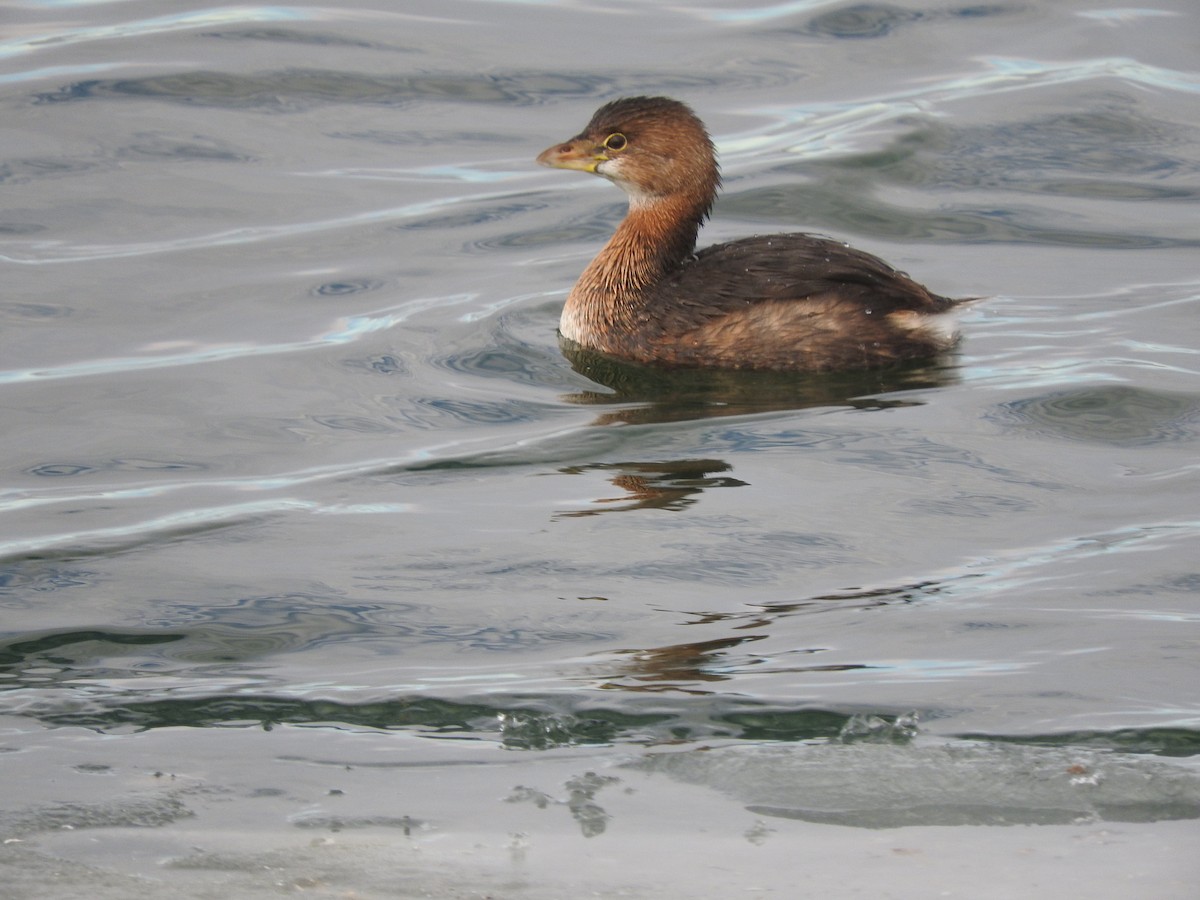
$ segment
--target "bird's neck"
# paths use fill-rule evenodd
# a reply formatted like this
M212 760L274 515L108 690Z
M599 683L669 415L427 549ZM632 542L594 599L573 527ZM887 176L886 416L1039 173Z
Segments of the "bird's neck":
M560 330L564 336L585 346L605 348L607 338L636 328L647 320L650 289L682 264L694 251L699 228L712 201L707 197L672 197L663 198L631 198L629 211L607 244L587 267L570 293L560 321Z

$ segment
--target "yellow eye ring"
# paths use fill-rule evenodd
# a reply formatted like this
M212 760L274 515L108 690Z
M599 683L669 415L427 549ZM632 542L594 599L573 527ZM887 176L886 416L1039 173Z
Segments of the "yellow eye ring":
M626 137L622 134L618 132L609 135L603 142L604 149L614 152L619 152L625 149L628 144Z

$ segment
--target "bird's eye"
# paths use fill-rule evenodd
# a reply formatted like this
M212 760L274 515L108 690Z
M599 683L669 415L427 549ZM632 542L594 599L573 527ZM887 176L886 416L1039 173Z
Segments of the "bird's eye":
M626 148L628 142L625 136L620 133L613 133L607 137L603 143L603 146L610 151L619 152Z

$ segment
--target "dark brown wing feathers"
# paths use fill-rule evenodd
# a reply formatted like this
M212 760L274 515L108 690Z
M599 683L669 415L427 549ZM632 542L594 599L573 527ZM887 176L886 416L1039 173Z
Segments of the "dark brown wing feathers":
M874 256L829 239L803 234L783 234L753 237L707 248L688 260L648 292L644 335L654 356L677 364L704 364L715 354L723 357L721 364L732 367L825 370L881 365L945 349L931 333L907 330L900 324L951 310L957 301L936 295Z
M688 303L690 297L702 296L707 316L742 309L757 302L796 300L835 293L868 305L880 315L902 310L931 314L949 310L956 302L934 294L877 257L832 240L805 234L791 233L752 237L707 248L686 262L661 285L661 291L679 302Z

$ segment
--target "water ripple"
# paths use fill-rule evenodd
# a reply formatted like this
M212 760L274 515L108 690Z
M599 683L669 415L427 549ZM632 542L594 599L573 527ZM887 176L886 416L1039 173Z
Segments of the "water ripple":
M586 78L537 71L487 75L435 74L381 75L333 70L295 68L247 74L215 70L192 70L132 78L98 79L72 82L56 90L37 93L31 101L40 104L73 102L109 98L137 98L229 109L292 112L330 103L396 106L419 101L430 102L502 103L532 105L558 95L580 96L593 93L593 82Z
M1022 398L1002 404L983 416L1016 433L1065 440L1125 447L1193 441L1200 435L1200 397L1122 385L1099 385Z
M357 478L391 476L401 472L469 466L525 465L541 446L546 460L562 459L564 441L572 445L583 441L592 450L596 444L592 430L573 425L563 429L558 423L535 435L527 423L517 439L498 440L490 434L479 438L446 440L428 446L409 448L403 455L318 466L272 474L203 480L185 479L90 490L45 488L0 490L0 514L9 514L61 504L71 508L102 505L107 508L132 501L142 501L199 489L209 492L226 491L237 494L287 491L326 482ZM286 497L277 499L213 505L177 513L127 527L74 532L0 543L0 557L27 554L65 545L128 540L133 546L142 541L133 539L148 532L173 534L237 524L253 517L293 510L331 514L355 514L408 511L409 504L326 504ZM94 467L70 465L45 473L67 477L91 471Z
M189 509L124 526L91 529L16 540L0 543L0 560L24 557L30 555L65 554L73 557L112 553L144 546L151 542L183 539L205 532L240 525L266 516L298 511L314 514L336 515L392 514L412 511L411 505L400 503L342 504L324 504L291 498L282 498L203 508Z
M200 10L110 25L70 28L0 42L0 58L33 52L52 47L56 48L68 45L166 33L238 22L296 21L317 18L321 13L296 7L272 6L239 6ZM42 3L41 5L67 5Z
M237 344L203 345L177 353L84 360L51 367L0 370L0 385L24 382L86 377L225 361L240 358L311 350L318 347L351 343L368 334L393 328L418 313L434 307L440 308L472 302L474 295L452 295L412 300L378 312L339 318L328 331L306 340L265 344Z
M125 244L68 245L58 241L13 241L8 244L25 248L25 255L13 252L0 253L0 261L24 265L47 265L127 258L269 241L396 220L413 219L459 205L469 206L518 196L524 192L510 191L439 198L400 206L365 211L348 216L282 225L245 226L199 235L162 241L148 241Z
M1068 62L1049 62L1026 58L997 56L980 58L983 69L974 73L930 80L916 87L895 90L872 97L855 97L848 100L754 107L746 112L769 115L777 124L719 141L724 158L773 151L802 152L807 156L845 152L849 145L846 136L887 123L898 117L935 108L954 102L1022 90L1110 78L1145 87L1200 94L1200 74L1145 64L1129 57L1110 57Z

